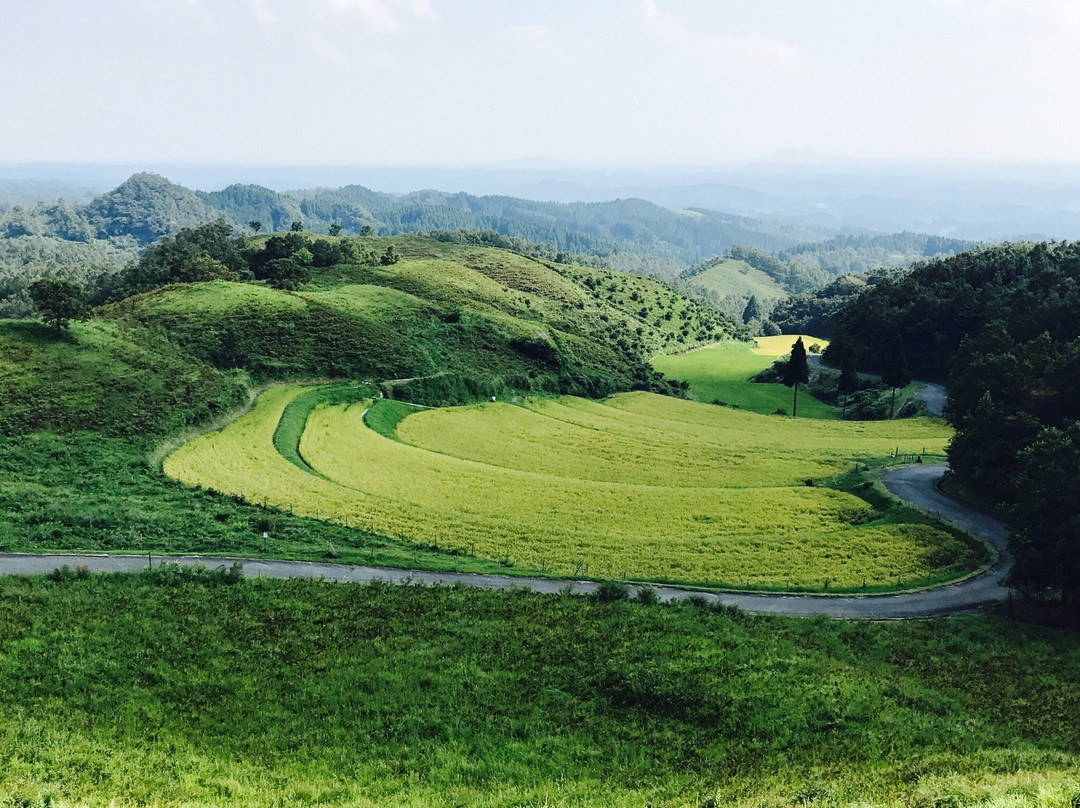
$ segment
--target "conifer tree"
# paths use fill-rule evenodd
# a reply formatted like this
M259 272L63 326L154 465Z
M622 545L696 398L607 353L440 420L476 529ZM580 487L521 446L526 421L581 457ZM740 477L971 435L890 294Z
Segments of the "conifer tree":
M894 418L895 408L895 397L897 389L905 387L912 382L912 375L908 365L902 336L896 335L889 357L889 361L882 374L882 381L892 389L890 408L890 419Z
M794 388L793 399L792 417L797 417L797 397L799 384L808 382L809 376L809 369L806 351L800 336L793 345L789 362L785 368L783 382L786 386Z

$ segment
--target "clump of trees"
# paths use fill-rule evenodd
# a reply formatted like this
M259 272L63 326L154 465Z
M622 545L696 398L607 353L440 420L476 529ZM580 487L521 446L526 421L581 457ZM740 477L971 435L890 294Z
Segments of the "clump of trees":
M948 449L950 469L957 483L996 507L1011 528L1010 549L1016 561L1008 583L1030 596L1077 602L1080 591L1080 242L992 246L919 266L906 275L887 278L850 301L837 315L838 331L825 357L835 367L854 343L865 369L882 371L895 388L913 376L945 379L950 394L946 415L957 432Z
M141 256L113 278L105 280L105 286L98 296L100 300L116 300L171 284L221 280L243 281L260 280L278 288L296 289L311 279L312 269L352 263L376 263L375 253L363 247L357 238L314 239L302 232L292 230L271 236L261 244L234 236L232 225L222 219L215 222L181 230L174 236L167 237L147 248ZM254 221L248 225L255 231L258 222Z

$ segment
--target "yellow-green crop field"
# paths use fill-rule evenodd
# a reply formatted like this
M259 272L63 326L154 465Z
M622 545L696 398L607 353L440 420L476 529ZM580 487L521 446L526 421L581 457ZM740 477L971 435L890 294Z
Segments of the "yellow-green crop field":
M179 480L310 516L331 519L398 539L456 549L481 557L509 560L514 566L568 575L588 571L589 576L734 585L821 588L826 578L835 589L939 579L954 560L971 557L966 544L926 524L898 524L877 520L866 501L847 493L806 483L850 470L853 459L901 453L940 453L949 437L949 429L933 421L833 422L776 418L644 393L621 394L601 403L568 397L418 411L398 423L394 440L368 428L364 416L370 403L316 407L308 417L298 450L314 474L286 461L275 449L272 437L287 404L310 388L292 386L264 392L251 412L221 431L198 438L165 459L165 472Z

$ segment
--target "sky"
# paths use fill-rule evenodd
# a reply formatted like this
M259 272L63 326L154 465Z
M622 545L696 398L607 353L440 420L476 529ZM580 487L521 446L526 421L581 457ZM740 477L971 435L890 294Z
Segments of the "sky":
M0 42L0 162L176 162L264 164L479 166L554 164L635 167L723 166L759 162L1080 162L1080 0L910 0L901 4L858 0L321 0L5 0Z

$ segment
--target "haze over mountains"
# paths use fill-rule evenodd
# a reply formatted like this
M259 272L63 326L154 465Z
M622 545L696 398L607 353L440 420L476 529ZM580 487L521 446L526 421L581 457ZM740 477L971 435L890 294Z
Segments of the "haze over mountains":
M635 169L575 166L539 160L488 167L227 166L206 164L0 164L0 204L63 197L71 201L85 201L116 186L133 173L148 169L194 189L213 192L235 183L261 185L277 191L358 185L385 193L404 194L424 189L555 202L595 202L639 198L673 210L695 208L733 215L787 220L833 232L921 232L971 240L1080 239L1080 166L1045 164L983 165L910 165L766 164L708 169Z

